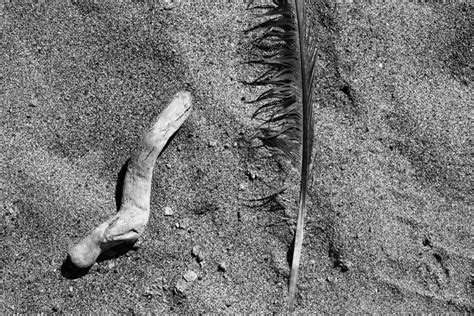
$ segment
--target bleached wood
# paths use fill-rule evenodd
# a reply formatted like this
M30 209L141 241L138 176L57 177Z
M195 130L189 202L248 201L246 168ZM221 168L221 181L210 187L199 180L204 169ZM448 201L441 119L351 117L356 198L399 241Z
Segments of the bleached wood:
M126 172L123 189L122 205L117 213L111 218L98 226L68 251L69 258L77 267L85 268L94 264L100 254L104 251L123 242L132 242L138 239L144 231L148 221L150 212L150 205L151 183L154 166L157 158L170 138L180 127L189 116L191 108L191 95L187 92L180 92L175 95L170 103L161 113L152 127L145 132L141 140L140 146L130 159Z

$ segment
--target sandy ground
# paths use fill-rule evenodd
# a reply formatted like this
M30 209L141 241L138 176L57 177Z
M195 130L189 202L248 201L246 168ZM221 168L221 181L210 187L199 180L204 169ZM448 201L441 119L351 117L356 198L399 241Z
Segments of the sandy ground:
M218 4L181 4L173 8L141 1L107 1L92 5L76 1L72 4L0 4L2 29L0 68L1 92L1 146L2 288L0 312L175 312L284 312L286 307L287 255L295 220L296 179L285 162L261 148L251 138L257 123L249 119L255 108L244 103L262 92L240 83L258 75L260 70L240 63L256 54L242 31L257 22L241 1ZM399 4L395 5L329 4L322 1L313 6L311 22L317 30L319 50L315 112L315 166L299 284L298 312L473 312L472 188L471 134L473 5ZM89 230L116 212L115 194L121 168L134 150L140 136L176 92L186 88L194 97L194 112L157 161L153 182L151 219L144 237L127 253L102 260L85 273L73 273L63 265L67 249ZM266 196L285 181L293 186L272 205L257 205L246 200ZM191 250L198 245L203 261L199 265ZM164 207L171 207L175 214L165 217Z

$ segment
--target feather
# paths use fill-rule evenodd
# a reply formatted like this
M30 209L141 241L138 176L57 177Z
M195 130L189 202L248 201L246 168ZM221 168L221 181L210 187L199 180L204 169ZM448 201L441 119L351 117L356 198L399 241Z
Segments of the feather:
M290 311L293 311L302 245L304 225L304 220L306 213L306 200L312 153L313 141L312 89L316 57L315 46L311 39L310 33L305 23L305 7L304 0L274 0L272 5L266 6L267 10L262 14L269 19L246 31L264 31L255 42L256 46L265 52L260 60L249 61L251 63L267 65L269 69L249 84L260 86L272 85L271 87L250 103L261 103L260 107L254 112L254 117L262 121L259 137L265 145L273 149L279 150L292 159L295 164L299 164L301 168L301 176L298 209L297 226L295 234L290 276L288 302Z

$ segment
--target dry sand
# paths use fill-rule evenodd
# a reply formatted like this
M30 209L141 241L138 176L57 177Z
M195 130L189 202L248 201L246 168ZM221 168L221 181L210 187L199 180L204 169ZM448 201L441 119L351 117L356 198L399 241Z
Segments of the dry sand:
M2 290L0 312L175 312L283 312L286 308L287 257L295 216L296 184L279 200L287 209L264 206L249 207L248 199L265 196L281 183L288 165L250 140L257 123L249 119L255 107L244 104L262 92L240 83L255 77L260 70L240 63L253 56L249 38L241 32L257 21L241 1L218 4L183 4L170 8L141 1L107 1L92 5L76 1L72 4L0 4L2 15L1 74L1 144ZM327 4L323 1L314 6L312 23L317 29L320 51L316 93L315 168L300 277L297 312L473 312L472 173L471 149L473 5L405 4L401 5ZM92 228L116 212L115 192L121 170L142 134L173 94L185 88L194 95L194 112L157 161L153 182L150 222L143 239L124 254L104 259L87 271L72 271L63 262L67 249ZM191 249L199 244L202 261L199 265ZM165 217L165 207L170 207L175 214ZM291 172L286 184L296 180Z

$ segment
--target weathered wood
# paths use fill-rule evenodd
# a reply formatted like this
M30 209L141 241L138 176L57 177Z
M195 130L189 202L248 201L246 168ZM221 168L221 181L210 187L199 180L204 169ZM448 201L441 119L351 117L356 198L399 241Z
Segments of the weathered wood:
M100 254L104 251L123 242L132 242L138 239L144 231L149 218L150 206L151 181L154 167L157 158L170 138L180 127L189 116L191 108L191 95L187 92L178 92L170 103L161 113L152 127L143 134L140 146L130 159L126 172L123 189L122 203L118 212L111 218L95 228L77 244L68 251L69 258L78 267L85 268L94 264Z

